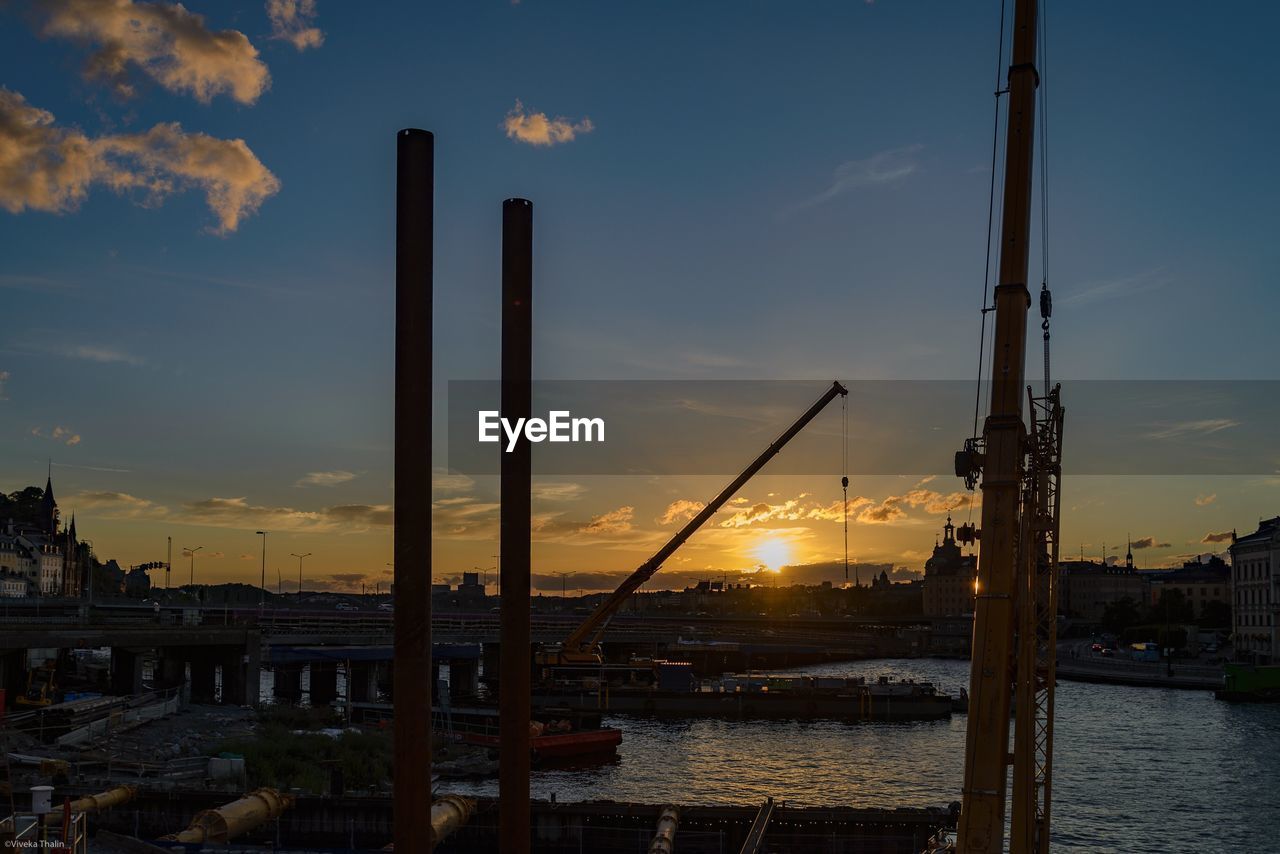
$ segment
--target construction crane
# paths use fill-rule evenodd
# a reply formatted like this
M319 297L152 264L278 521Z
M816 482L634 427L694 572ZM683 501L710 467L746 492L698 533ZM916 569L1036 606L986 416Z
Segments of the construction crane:
M990 409L981 436L969 439L956 455L956 472L970 489L982 479L981 529L963 525L958 539L971 543L981 540L976 594L962 808L955 847L963 854L1003 851L1008 767L1013 764L1010 852L1045 854L1049 849L1060 478L1063 416L1059 386L1049 387L1048 332L1051 301L1046 283L1040 297L1045 343L1045 389L1039 398L1024 383L1030 293L1027 287L1037 88L1041 81L1036 67L1038 0L1015 0L1012 58L1008 71L1008 118L1003 208L991 370ZM1014 746L1009 750L1009 722L1012 697L1017 696ZM1023 419L1025 398L1029 423Z
M836 380L830 388L740 474L653 555L645 561L557 648L550 648L539 653L537 660L542 666L597 664L601 662L599 641L608 623L628 597L656 574L666 560L683 545L686 540L704 524L752 477L836 397L848 395L847 389Z

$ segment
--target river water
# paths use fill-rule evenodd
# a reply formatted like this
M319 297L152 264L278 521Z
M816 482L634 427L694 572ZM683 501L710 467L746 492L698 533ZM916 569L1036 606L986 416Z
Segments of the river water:
M1233 852L1275 850L1280 826L1280 706L1237 706L1216 701L1209 692L1096 685L1059 681L1056 696L1053 817L1053 843L1056 851L1101 852ZM793 805L945 806L961 796L966 717L959 714L944 722L868 723L703 720L673 721L612 717L605 722L624 731L617 762L590 770L535 770L531 784L533 796L564 801L605 799L654 803L755 803L769 796ZM930 681L950 694L968 682L969 662L922 659L865 661L801 668L788 672L875 677L881 674ZM496 780L477 783L449 782L445 789L462 794L496 795Z

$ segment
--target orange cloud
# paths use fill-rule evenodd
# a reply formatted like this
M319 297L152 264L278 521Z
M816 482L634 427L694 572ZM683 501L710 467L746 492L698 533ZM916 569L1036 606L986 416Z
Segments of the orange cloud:
M300 51L322 46L324 41L324 33L312 24L317 13L315 0L267 0L266 11L272 25L272 38L287 41Z
M215 96L226 93L242 104L253 104L270 83L269 71L246 36L237 30L210 31L201 15L188 11L181 3L137 2L130 0L47 0L39 5L45 16L42 35L65 38L93 48L84 68L85 78L105 80L124 98L137 94L130 73L142 72L170 92L189 94L206 104Z
M280 182L257 158L242 139L226 140L184 131L178 123L157 124L145 133L114 135L91 138L77 130L55 127L53 114L28 104L21 94L0 87L0 206L15 214L27 208L57 213L75 210L93 185L103 185L117 192L140 192L143 205L156 205L172 193L191 187L201 190L218 221L215 231L223 234L236 231L244 217L255 212L265 200L279 191Z
M595 129L590 119L585 117L577 122L572 122L562 117L551 119L543 112L526 112L521 102L517 100L514 107L506 114L503 125L508 138L536 146L549 146L574 140L579 133L588 133Z
M658 524L667 525L677 522L687 522L704 509L706 505L698 501L686 499L678 499L668 505L661 517L657 519Z

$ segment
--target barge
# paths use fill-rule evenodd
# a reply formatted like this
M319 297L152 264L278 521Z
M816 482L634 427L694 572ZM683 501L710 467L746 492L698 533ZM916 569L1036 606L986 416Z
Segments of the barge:
M598 672L567 672L560 668L534 692L533 709L567 708L579 712L595 711L611 714L662 717L713 717L743 719L828 719L874 721L934 720L948 718L959 704L950 696L939 692L931 683L902 680L784 674L733 675L711 680L696 680L686 662L652 662L653 681L610 679Z

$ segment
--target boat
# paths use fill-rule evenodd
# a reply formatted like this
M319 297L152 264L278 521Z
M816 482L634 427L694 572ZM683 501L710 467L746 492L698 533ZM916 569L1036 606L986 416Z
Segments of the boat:
M544 725L536 721L530 725L530 739L531 759L535 764L607 756L613 756L622 739L622 732L616 728L602 727L597 729L575 730L570 726L559 728L557 724L567 724L567 721ZM496 751L500 746L500 737L497 731L484 732L463 730L457 733L457 739L463 743L486 747Z
M931 683L881 677L870 681L863 677L780 674L735 674L715 679L697 680L687 662L652 661L652 680L608 678L618 672L586 668L559 669L533 693L534 711L553 707L614 714L642 716L865 720L888 721L943 719L951 715L955 706L952 696L938 692ZM633 667L633 677L642 670Z
M1237 663L1227 663L1224 667L1224 679L1223 686L1214 692L1217 699L1229 702L1280 702L1280 665L1252 665Z

